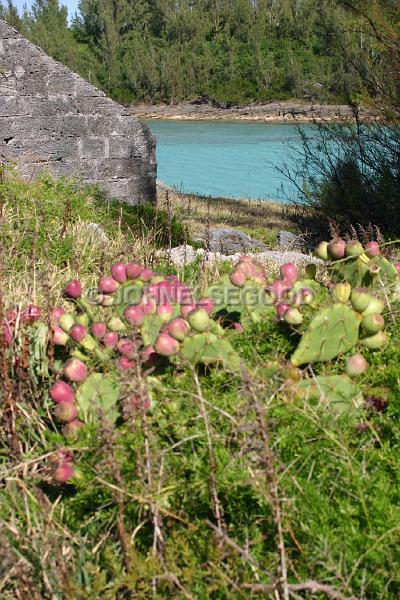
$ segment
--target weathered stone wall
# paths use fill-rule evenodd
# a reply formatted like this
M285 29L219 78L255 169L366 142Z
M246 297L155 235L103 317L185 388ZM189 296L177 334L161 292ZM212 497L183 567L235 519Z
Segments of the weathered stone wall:
M88 183L99 184L109 195L130 203L156 200L156 172L155 141L149 129L123 107L106 97L103 93L61 64L53 60L40 49L25 39L6 23L0 19L0 160L17 161L24 176L30 177L42 170L48 170L56 176L63 175L77 177Z

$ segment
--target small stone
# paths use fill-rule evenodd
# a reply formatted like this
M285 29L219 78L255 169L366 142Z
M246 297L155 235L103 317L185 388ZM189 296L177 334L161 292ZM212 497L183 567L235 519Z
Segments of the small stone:
M279 232L277 237L279 248L283 250L297 251L297 250L301 251L304 250L304 243L301 236L295 234L285 230Z
M242 254L252 251L262 251L267 249L267 246L263 243L253 238L245 233L235 229L210 229L205 236L205 245L210 252L219 252L224 255L231 255L239 252Z

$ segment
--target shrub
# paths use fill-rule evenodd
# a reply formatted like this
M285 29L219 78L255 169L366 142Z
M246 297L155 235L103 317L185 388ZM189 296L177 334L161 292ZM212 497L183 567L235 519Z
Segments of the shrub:
M289 179L296 182L299 198L295 203L295 219L302 230L310 231L318 237L326 235L332 222L338 225L341 231L345 232L358 225L365 228L373 222L388 238L398 237L400 233L400 220L398 210L398 200L400 196L400 163L399 159L400 135L398 128L393 126L375 124L351 125L325 125L319 125L316 136L311 139L301 132L303 142L300 171L289 175Z

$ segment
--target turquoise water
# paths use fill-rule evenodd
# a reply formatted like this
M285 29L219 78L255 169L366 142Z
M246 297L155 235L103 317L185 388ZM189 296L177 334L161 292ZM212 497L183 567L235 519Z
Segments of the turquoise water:
M146 121L157 140L158 180L182 191L205 195L237 198L270 199L282 202L295 195L295 188L275 168L295 168L294 159L290 154L289 147L301 147L297 125L283 124L204 122ZM312 126L302 126L310 134Z

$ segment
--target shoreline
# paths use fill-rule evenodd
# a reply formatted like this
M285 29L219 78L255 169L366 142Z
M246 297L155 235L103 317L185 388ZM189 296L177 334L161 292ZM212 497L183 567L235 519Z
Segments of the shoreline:
M283 123L343 123L356 121L352 107L345 105L311 104L302 102L298 100L260 104L253 104L243 107L236 106L228 108L220 108L204 102L196 101L187 101L174 105L159 104L155 105L141 104L132 106L128 109L137 117L144 120L199 121L247 122L276 124ZM378 116L368 109L363 107L359 109L359 120L366 122L376 121Z
M235 203L260 204L258 205L266 204L276 208L286 207L287 208L291 206L291 204L287 202L279 202L278 200L270 198L263 199L259 198L243 197L214 196L208 195L203 195L199 193L180 190L172 186L167 185L164 181L157 180L156 184L157 190L157 197L161 197L167 194L176 198L185 199L189 198L203 202L222 202L227 204L231 203Z
M185 224L193 237L201 238L209 227L218 228L224 228L229 227L237 229L255 237L261 241L267 241L274 237L279 230L292 230L297 228L292 220L293 208L287 204L281 204L268 200L242 199L234 199L218 197L207 197L195 194L184 193L157 182L157 206L167 210L171 209L181 222Z

